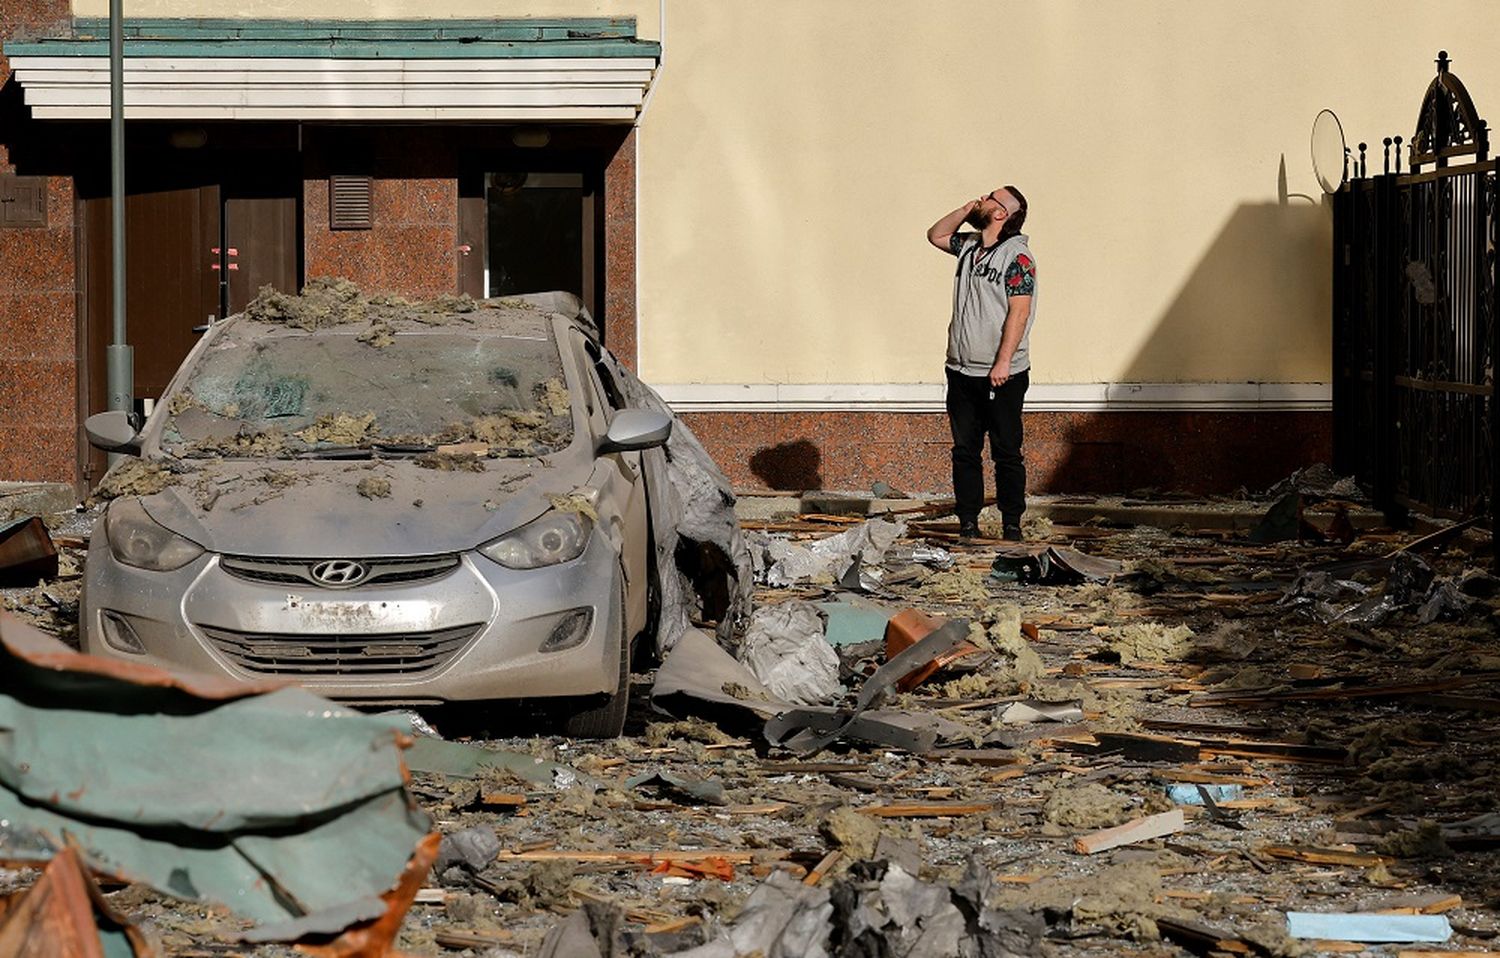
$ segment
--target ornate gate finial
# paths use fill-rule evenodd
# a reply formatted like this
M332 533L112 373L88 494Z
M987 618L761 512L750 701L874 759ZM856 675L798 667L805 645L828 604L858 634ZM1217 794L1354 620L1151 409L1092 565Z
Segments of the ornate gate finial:
M1416 173L1424 163L1432 163L1439 167L1447 166L1450 158L1472 155L1477 162L1487 159L1488 147L1487 126L1478 116L1472 100L1462 82L1450 71L1451 62L1446 51L1439 51L1436 61L1437 75L1431 82L1424 96L1411 146L1411 172Z

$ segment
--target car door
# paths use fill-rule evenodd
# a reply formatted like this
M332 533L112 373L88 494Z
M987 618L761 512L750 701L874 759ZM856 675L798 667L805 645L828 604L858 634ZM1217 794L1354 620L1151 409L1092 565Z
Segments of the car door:
M606 510L621 517L622 567L626 585L627 635L636 636L646 625L648 600L649 514L646 485L641 452L619 452L599 456L599 468L605 472L600 487L601 516ZM582 335L575 333L575 343L585 368L585 378L592 395L586 397L592 415L597 415L605 428L614 414L626 406L625 399L599 348Z

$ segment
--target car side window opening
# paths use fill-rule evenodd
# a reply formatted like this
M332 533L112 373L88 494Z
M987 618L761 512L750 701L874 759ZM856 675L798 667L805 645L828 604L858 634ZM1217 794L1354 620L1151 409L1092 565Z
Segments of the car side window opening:
M625 401L622 392L618 387L616 380L601 352L591 341L586 347L587 352L593 363L594 369L603 391L604 396L610 408L617 411L624 408L628 405Z

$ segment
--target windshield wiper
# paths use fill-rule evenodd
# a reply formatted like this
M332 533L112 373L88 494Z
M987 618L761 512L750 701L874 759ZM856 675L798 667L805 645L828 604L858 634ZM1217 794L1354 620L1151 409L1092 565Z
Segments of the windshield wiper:
M435 451L435 446L418 443L375 443L369 446L328 446L309 450L297 454L297 458L308 459L354 460L381 457L400 458L417 456Z
M297 453L294 458L303 459L316 459L347 460L369 459L374 457L375 453L370 447L352 446L328 446Z
M415 456L435 452L437 447L431 444L417 443L401 443L393 442L387 443L381 442L373 446L382 456Z

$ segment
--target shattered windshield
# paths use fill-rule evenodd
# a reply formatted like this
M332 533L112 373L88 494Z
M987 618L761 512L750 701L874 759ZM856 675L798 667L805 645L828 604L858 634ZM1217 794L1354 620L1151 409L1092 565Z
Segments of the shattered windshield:
M184 385L168 398L170 415L161 442L171 454L189 457L272 458L367 451L390 454L455 451L480 457L545 455L566 446L572 435L571 413L558 350L551 335L506 335L454 326L430 326L409 331L388 330L377 340L348 331L300 332L247 322L222 336L199 358Z

